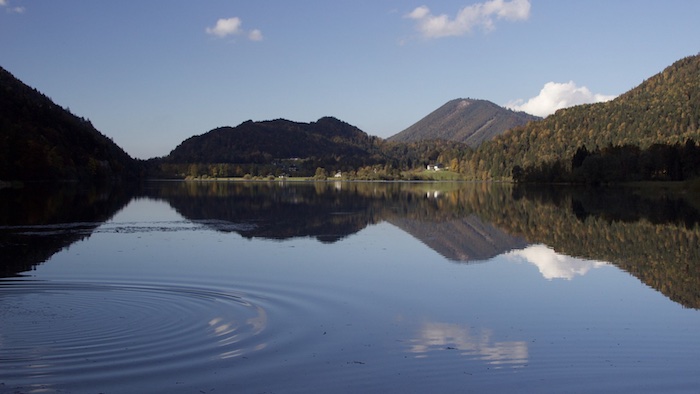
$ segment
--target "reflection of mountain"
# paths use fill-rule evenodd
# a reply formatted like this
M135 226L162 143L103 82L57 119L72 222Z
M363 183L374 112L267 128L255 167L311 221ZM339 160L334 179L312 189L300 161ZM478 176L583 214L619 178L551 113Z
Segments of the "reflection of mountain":
M496 256L513 249L525 247L527 243L524 239L511 236L495 227L483 221L477 216L472 214L465 217L439 222L431 222L404 217L389 217L387 221L407 232L449 260L458 261L464 261L485 260Z
M12 189L0 191L0 253L2 257L0 267L0 277L12 276L17 273L29 270L47 260L54 254L66 247L89 236L94 229L107 220L128 203L130 196L125 190L115 190L108 188L96 188L84 189L74 185L51 185L50 187L30 186L18 190Z
M698 223L698 212L682 199L658 195L653 198L642 198L642 191L620 190L595 191L575 190L552 190L545 192L541 190L518 190L518 198L504 204L497 210L488 209L479 211L481 216L507 231L522 235L530 242L547 244L562 254L610 262L633 275L649 286L661 292L672 300L685 306L700 309L700 227ZM684 217L679 217L678 212L684 212Z
M149 182L140 195L165 200L184 217L218 231L233 231L247 238L255 237L280 240L299 237L313 237L322 242L334 242L382 220L387 220L408 232L447 258L456 261L482 260L522 245L522 241L510 237L473 215L472 201L484 201L489 189L472 188L468 190L445 184L440 185L441 193L433 193L436 186L431 184L323 183L284 184L270 183L230 183ZM0 197L3 203L0 213L0 252L4 255L1 274L10 275L31 269L65 247L88 236L103 222L128 203L130 194L126 191L101 190L79 191L74 187L45 190L5 190Z
M322 183L304 183L280 185L276 183L165 183L163 188L153 189L147 194L151 197L166 199L180 214L191 220L221 220L246 226L227 226L223 228L233 230L245 237L259 237L273 239L286 239L294 237L314 237L323 242L333 242L359 231L370 224L385 220L409 233L448 259L456 261L485 260L512 249L525 246L525 241L510 236L470 213L471 209L459 200L461 194L467 195L464 189L446 190L441 193L426 193L426 184ZM470 193L484 193L473 188Z
M285 187L272 183L199 183L169 182L146 192L149 197L164 199L180 214L191 220L219 220L246 225L242 226L213 227L218 230L231 229L243 236L249 238L255 237L281 240L299 237L314 237L323 242L334 242L348 235L359 231L375 220L374 210L377 204L369 197L350 190L342 192L334 191L329 184L308 184Z

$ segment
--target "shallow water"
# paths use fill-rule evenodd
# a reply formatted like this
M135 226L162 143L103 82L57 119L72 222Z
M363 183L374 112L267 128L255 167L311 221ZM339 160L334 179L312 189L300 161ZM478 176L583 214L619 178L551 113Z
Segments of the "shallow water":
M700 315L698 311L698 223L691 205L676 201L671 205L685 213L650 217L646 206L659 204L625 194L587 196L579 191L543 195L496 185L466 184L381 184L261 185L154 183L129 195L102 191L60 192L32 202L14 192L3 191L1 198L16 209L4 211L0 232L6 275L0 282L0 392L122 393L273 392L697 392L700 387ZM612 201L622 200L618 210L611 209Z

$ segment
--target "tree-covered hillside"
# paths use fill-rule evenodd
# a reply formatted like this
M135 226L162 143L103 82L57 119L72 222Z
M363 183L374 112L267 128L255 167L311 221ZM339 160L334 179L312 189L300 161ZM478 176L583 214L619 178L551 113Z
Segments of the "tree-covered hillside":
M229 163L266 163L273 159L283 159L297 157L318 157L333 156L352 157L357 156L366 157L368 150L372 148L374 139L355 127L334 118L327 117L311 123L300 123L282 119L259 122L247 121L236 127L223 127L212 130L204 134L192 137L184 141L167 156L166 160L174 162Z
M628 92L609 102L583 105L560 110L543 120L519 127L482 145L471 158L470 163L475 172L486 178L510 178L514 167L530 168L559 161L568 167L576 151L584 146L590 151L611 147L632 145L644 150L655 144L671 145L684 143L689 139L700 142L700 55L683 58Z
M139 164L112 141L95 129L89 121L78 117L54 103L46 96L24 84L4 69L0 68L0 180L7 181L124 179L139 176Z
M257 122L247 121L235 127L222 127L185 140L168 155L155 163L165 175L184 175L241 176L245 174L261 175L274 174L312 175L317 167L332 167L339 170L355 168L385 162L379 146L381 139L370 136L354 126L331 117L324 117L315 122L303 123L281 119Z

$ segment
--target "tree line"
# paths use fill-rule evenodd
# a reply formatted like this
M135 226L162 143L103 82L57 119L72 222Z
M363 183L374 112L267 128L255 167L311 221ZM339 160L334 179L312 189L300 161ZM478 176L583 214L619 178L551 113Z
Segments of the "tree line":
M653 144L646 149L642 149L635 145L610 145L602 149L598 148L590 152L585 145L578 148L569 160L556 160L551 162L535 164L523 168L517 165L513 168L512 179L516 182L565 183L593 184L593 185L631 181L683 181L700 177L700 147L693 139L689 139L683 144Z

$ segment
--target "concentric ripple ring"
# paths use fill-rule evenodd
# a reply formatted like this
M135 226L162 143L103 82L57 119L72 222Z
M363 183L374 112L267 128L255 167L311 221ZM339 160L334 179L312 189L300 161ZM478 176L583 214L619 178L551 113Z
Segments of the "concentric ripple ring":
M0 382L39 382L43 384L55 384L93 381L98 383L108 379L122 379L165 372L177 377L178 372L214 364L220 365L223 360L245 357L266 347L270 337L265 335L270 300L256 295L213 288L158 284L133 284L29 281L22 280L0 282L0 370Z

